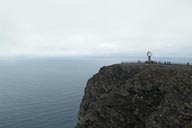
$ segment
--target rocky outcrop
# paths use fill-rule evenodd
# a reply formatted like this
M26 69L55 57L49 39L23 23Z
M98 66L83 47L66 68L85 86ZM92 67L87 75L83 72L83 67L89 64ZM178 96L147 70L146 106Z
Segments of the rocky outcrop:
M85 92L80 108L77 127L80 128L192 128L192 86L192 67L188 66L166 65L156 65L134 64L119 64L101 68L99 72L89 79L86 87Z

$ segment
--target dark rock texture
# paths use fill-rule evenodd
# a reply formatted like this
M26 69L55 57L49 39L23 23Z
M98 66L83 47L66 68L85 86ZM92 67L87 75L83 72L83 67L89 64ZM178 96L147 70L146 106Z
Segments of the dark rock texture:
M79 119L77 126L79 128L192 128L192 70L192 66L170 65L156 65L134 64L118 64L110 66L101 68L99 72L89 79L85 90L85 94L82 101L78 117Z

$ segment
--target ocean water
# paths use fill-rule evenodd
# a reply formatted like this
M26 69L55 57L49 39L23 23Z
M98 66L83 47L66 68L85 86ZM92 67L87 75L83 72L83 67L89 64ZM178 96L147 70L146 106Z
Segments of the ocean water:
M59 58L29 59L15 59L11 58L6 60L0 60L0 128L72 128L75 126L77 119L77 114L79 109L79 105L83 95L87 80L95 73L98 71L101 66L110 64L118 62L115 60L101 60L79 59L65 59Z
M79 108L80 103L83 96L85 86L88 79L99 70L99 68L105 65L110 65L116 63L121 63L121 61L136 61L136 58L121 58L117 57L115 58L75 58L71 59L67 58L20 58L0 59L0 128L74 128L77 121L77 115ZM180 62L184 62L188 60L182 59L171 59ZM141 58L142 61L145 58Z

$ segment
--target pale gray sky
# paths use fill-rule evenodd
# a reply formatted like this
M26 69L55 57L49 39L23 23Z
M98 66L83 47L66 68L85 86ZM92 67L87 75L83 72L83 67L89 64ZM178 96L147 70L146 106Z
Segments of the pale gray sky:
M149 49L159 56L179 56L188 57L192 56L192 0L0 0L0 56L14 56L21 55L50 56L63 55L67 56L76 55L96 55L117 54L126 53L132 55L141 55Z

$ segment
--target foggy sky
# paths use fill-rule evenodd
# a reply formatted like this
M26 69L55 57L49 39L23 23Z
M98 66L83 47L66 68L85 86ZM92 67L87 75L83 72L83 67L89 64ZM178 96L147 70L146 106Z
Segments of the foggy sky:
M177 56L188 57L192 56L192 0L0 0L0 56L16 56L20 55L33 56L62 56L97 55L119 54L136 55L142 55L146 53L146 51L150 50L158 56Z

